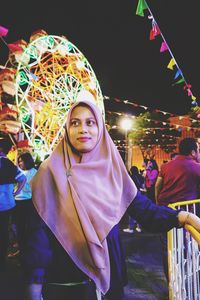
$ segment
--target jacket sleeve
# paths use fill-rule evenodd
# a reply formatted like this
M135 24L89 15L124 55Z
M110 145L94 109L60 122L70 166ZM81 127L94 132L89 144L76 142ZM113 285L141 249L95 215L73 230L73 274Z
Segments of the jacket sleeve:
M49 230L44 222L40 217L37 212L33 204L31 202L30 213L28 220L26 235L26 240L21 250L21 263L24 276L26 283L44 283L45 281L46 269L51 262L52 258L52 249L50 243L49 234Z
M180 227L177 216L180 210L174 210L170 208L165 206L161 206L157 205L144 195L142 194L138 191L137 195L136 196L129 207L127 211L129 215L135 219L145 230L152 232L166 232L175 227L178 228Z

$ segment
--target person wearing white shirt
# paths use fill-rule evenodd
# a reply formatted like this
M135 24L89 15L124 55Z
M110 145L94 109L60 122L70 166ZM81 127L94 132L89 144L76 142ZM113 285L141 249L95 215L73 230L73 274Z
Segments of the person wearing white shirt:
M28 219L31 202L32 197L32 193L30 183L31 180L37 172L33 158L29 152L26 152L19 155L18 160L18 164L20 168L23 172L27 179L26 183L23 188L18 195L15 196L16 204L16 215L17 235L20 249L23 246L26 229L27 219Z

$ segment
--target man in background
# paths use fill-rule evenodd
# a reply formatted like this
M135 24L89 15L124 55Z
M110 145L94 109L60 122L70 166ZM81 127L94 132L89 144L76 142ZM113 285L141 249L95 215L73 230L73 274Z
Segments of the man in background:
M157 205L166 205L177 202L182 201L197 199L199 195L200 179L200 161L199 146L194 138L184 138L179 145L179 155L176 155L176 157L167 163L162 165L156 182L155 189L155 197Z
M200 185L200 159L199 146L194 138L184 138L179 145L179 154L174 157L171 157L171 161L162 165L155 186L155 197L157 205L163 205L167 206L171 203L197 199L199 197ZM164 233L161 237L163 256L164 271L167 279L168 279L168 262L167 258L168 254L167 243L167 237Z

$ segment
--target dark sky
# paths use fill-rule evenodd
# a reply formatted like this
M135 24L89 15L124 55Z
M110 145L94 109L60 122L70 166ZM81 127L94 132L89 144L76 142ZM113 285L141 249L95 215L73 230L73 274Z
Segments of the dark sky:
M130 0L73 0L69 1L55 0L53 4L49 1L22 1L18 0L14 4L6 0L4 9L0 9L0 25L7 27L9 32L5 40L10 43L22 38L28 41L32 32L38 29L45 29L49 34L64 35L85 55L95 72L100 84L103 94L115 98L126 99L144 105L179 114L187 113L191 108L191 99L183 89L183 85L173 86L175 73L166 68L171 56L168 52L159 53L162 38L158 37L153 41L148 40L151 24L147 16L141 18L135 14L138 1ZM192 92L198 98L200 97L199 68L200 43L199 41L200 24L198 4L198 0L146 0L159 27L188 83L192 84ZM0 41L0 63L4 65L8 51L6 46ZM125 110L129 109L126 104Z

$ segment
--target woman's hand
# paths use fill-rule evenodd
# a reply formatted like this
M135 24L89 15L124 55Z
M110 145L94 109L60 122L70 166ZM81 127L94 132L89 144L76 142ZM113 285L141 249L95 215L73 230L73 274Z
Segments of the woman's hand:
M187 224L193 226L196 230L200 232L200 218L198 217L194 214L189 212L188 212L183 211L179 212L178 216L178 220L181 226L183 226Z

